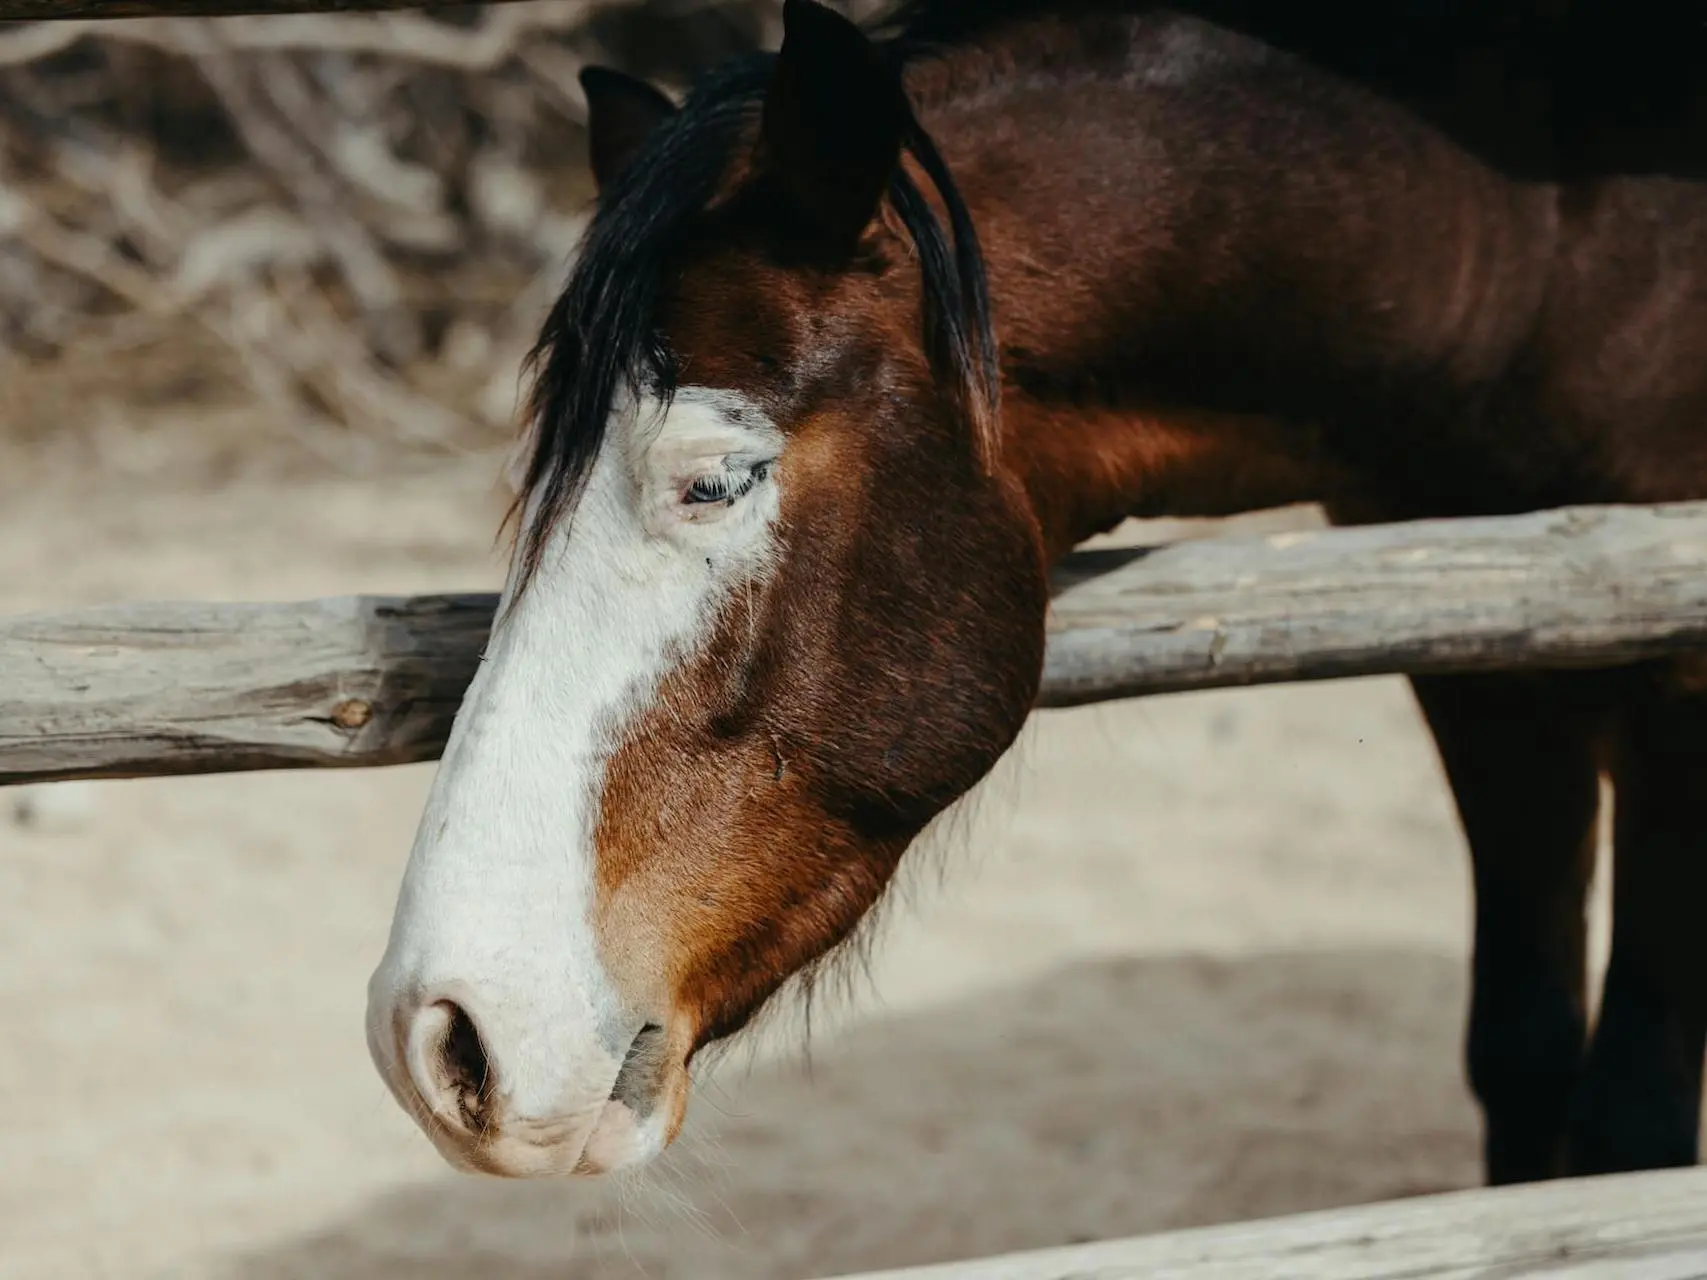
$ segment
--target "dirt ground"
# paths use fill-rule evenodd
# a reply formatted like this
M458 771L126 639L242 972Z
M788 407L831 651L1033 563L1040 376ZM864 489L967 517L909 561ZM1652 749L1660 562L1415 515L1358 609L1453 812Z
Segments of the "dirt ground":
M869 976L814 1034L809 1070L787 1019L703 1086L688 1131L663 1168L631 1182L515 1184L452 1174L389 1099L367 1059L362 1032L364 983L382 947L430 766L70 785L36 797L0 794L0 1270L14 1280L60 1277L622 1278L809 1278L1472 1185L1477 1179L1477 1121L1459 1072L1468 912L1463 850L1435 759L1403 683L1384 679L1156 699L1039 715L968 821L912 869ZM136 598L270 598L493 586L496 459L489 452L369 478L185 463L168 434L115 425L75 444L13 446L0 455L0 614ZM203 425L208 436L243 432L239 417Z

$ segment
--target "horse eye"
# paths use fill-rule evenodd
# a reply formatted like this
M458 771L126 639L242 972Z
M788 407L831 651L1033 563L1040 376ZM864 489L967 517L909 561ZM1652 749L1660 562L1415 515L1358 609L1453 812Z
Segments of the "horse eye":
M780 366L780 361L773 356L761 353L755 353L752 358L760 371L766 373L774 373Z
M682 502L687 505L724 503L730 505L750 491L769 474L770 462L763 462L742 473L720 472L702 476L694 480L683 493Z
M689 486L683 496L684 504L708 504L728 500L732 497L731 478L725 472L696 478Z

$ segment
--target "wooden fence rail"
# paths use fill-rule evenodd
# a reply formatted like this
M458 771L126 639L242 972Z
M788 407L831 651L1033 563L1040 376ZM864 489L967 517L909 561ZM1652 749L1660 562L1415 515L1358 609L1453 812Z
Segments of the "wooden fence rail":
M1689 1169L1444 1194L1268 1220L843 1278L849 1280L1493 1280L1698 1280L1707 1276L1707 1170Z
M1050 707L1186 689L1375 674L1609 665L1707 647L1707 502L1669 506L1572 508L1513 517L1415 523L1202 540L1162 548L1079 552L1058 572L1041 706ZM61 778L138 776L286 767L379 765L436 758L484 643L495 600L490 595L334 599L290 604L135 604L0 621L0 784Z

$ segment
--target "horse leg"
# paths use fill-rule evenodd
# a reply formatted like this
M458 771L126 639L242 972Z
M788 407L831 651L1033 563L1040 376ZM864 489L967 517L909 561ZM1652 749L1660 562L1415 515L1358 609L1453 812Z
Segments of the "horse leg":
M1585 984L1586 898L1593 867L1594 831L1599 799L1597 732L1579 685L1568 677L1454 676L1412 680L1451 785L1472 858L1475 900L1474 952L1467 1050L1468 1079L1484 1113L1485 1170L1491 1185L1537 1180L1563 1173L1566 1136L1582 1064L1586 1034Z
M1656 684L1647 684L1622 707L1612 766L1615 799L1613 937L1600 1014L1572 1124L1570 1171L1585 1174L1688 1165L1697 1161L1704 1049L1707 1045L1707 808L1707 698L1668 695Z

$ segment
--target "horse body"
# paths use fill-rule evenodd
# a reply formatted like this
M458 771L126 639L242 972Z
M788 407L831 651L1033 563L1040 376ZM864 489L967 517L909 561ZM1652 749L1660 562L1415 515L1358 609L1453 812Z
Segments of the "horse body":
M1333 79L1247 36L1172 11L1080 22L1034 22L949 67L921 67L914 96L967 196L988 252L1008 391L1003 410L1052 554L1130 514L1214 515L1295 500L1321 500L1339 520L1498 513L1567 503L1668 500L1707 496L1707 187L1669 174L1619 171L1620 139L1578 138L1577 162L1548 134L1526 154L1464 144L1428 120L1468 116L1447 98L1407 106ZM1707 794L1707 719L1680 663L1582 676L1437 678L1414 682L1460 806L1477 869L1476 973L1469 1069L1487 1115L1489 1176L1495 1181L1693 1161L1701 1084L1704 952L1687 918L1707 886L1707 837L1690 796ZM1616 936L1603 1025L1587 1058L1583 917L1602 770L1611 772L1619 802ZM1707 156L1707 135L1682 136L1666 160L1688 174ZM1025 121L1025 129L980 125L989 112Z
M783 51L714 76L683 108L607 72L587 79L602 206L575 276L543 334L519 548L499 628L446 751L370 997L370 1035L381 1071L449 1157L496 1173L595 1171L646 1158L673 1138L687 1101L687 1063L855 932L916 833L986 774L1024 722L1041 668L1048 563L1130 514L1215 514L1312 499L1343 521L1511 511L1562 503L1707 496L1707 187L1689 179L1707 144L1631 125L1639 110L1586 112L1607 90L1534 70L1470 82L1439 70L1360 85L1354 45L1303 24L1267 39L1229 7L915 4L887 51L829 12L790 0ZM1694 1160L1707 1022L1707 945L1691 924L1707 880L1698 798L1707 792L1707 711L1668 663L1604 674L1416 680L1473 848L1478 904L1469 1072L1487 1116L1489 1175L1496 1181ZM1589 1045L1583 985L1583 911L1602 770L1618 791L1615 936L1600 1025ZM1513 116L1487 110L1487 93L1536 78L1555 95Z
M1033 491L1040 510L1093 502L1051 541L1068 541L1128 514L1220 514L1281 501L1325 499L1383 517L1507 512L1569 502L1652 501L1697 495L1707 483L1707 366L1698 355L1707 327L1707 253L1696 241L1707 222L1707 191L1666 178L1590 177L1573 183L1512 180L1402 106L1320 72L1238 33L1169 11L1094 23L1034 22L954 61L917 68L914 95L972 210L990 263L1012 437L1049 460ZM1113 482L1087 473L1121 457Z

